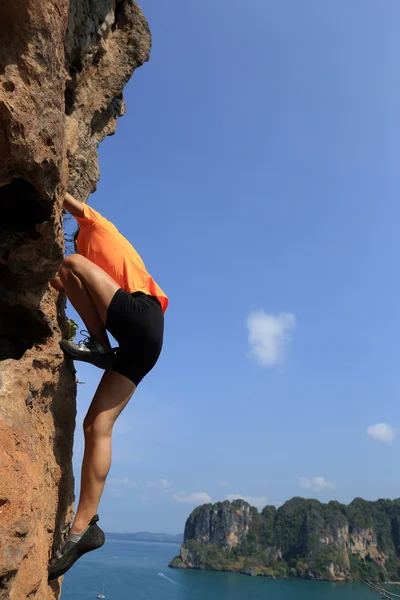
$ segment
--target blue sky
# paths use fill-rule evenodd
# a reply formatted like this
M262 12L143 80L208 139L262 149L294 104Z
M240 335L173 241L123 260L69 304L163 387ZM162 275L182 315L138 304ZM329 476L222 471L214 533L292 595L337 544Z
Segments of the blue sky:
M183 531L185 520L196 504L242 495L258 505L280 503L296 495L349 502L357 495L370 499L398 496L399 419L398 318L399 194L400 86L398 73L400 4L395 0L354 0L348 3L331 0L256 0L142 1L154 37L151 61L136 72L125 91L127 115L119 121L116 134L100 145L101 181L89 203L115 223L143 257L150 272L169 296L164 349L157 367L141 385L115 427L113 465L100 508L102 526L109 531ZM101 374L94 367L79 366L78 420L74 462L77 476L82 455L81 423Z

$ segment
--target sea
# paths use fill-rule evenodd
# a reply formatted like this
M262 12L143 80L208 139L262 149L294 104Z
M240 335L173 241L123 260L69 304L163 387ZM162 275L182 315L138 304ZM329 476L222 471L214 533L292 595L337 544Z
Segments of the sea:
M65 576L62 591L62 600L95 600L104 587L104 596L108 600L275 600L377 600L381 596L362 584L329 583L298 580L273 580L230 573L223 573L168 569L168 562L179 553L179 546L174 544L141 542L108 539L103 547L82 557Z

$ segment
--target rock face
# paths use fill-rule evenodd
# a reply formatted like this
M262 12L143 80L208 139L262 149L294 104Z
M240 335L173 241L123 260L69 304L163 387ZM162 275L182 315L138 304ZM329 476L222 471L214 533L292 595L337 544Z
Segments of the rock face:
M251 510L249 505L242 501L238 501L231 505L227 500L226 502L213 505L209 504L195 509L186 522L184 537L184 541L194 540L206 544L213 544L224 550L228 550L238 545L244 540L248 533L251 516Z
M0 5L0 399L0 599L57 598L60 592L59 583L47 584L47 566L52 547L58 545L62 529L72 516L73 484L71 460L75 413L76 382L72 366L65 363L57 342L68 333L64 312L65 300L49 288L48 279L55 275L62 260L64 249L61 202L67 189L84 202L95 188L99 177L96 148L101 140L115 131L116 121L125 111L122 90L136 68L149 59L151 39L147 23L139 7L130 0L14 0Z
M345 580L351 577L350 570L365 578L377 581L400 580L400 548L399 544L400 500L371 502L356 498L348 507L333 501L324 505L317 501L294 498L278 509L268 506L260 513L243 501L225 502L196 508L190 516L186 524L184 541L180 555L171 562L171 567L237 571L251 575L300 577L311 579Z

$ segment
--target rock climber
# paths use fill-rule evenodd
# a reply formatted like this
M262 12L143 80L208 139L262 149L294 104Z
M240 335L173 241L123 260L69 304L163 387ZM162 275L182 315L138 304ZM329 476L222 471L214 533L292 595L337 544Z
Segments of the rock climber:
M82 466L80 495L77 512L68 534L49 567L49 580L56 579L68 571L80 556L103 545L105 540L104 532L97 525L98 518L97 511L111 462L111 437L114 424L142 379L149 373L158 360L163 345L164 315L168 305L168 298L147 271L142 259L130 243L122 236L114 225L92 208L66 193L63 206L78 221L79 229L75 243L76 253L65 258L57 276L49 282L57 291L64 291L72 305L85 323L88 334L87 338L78 344L65 340L59 343L68 358L87 362L105 370L84 421L85 448ZM117 349L112 350L108 337L107 330L119 344Z

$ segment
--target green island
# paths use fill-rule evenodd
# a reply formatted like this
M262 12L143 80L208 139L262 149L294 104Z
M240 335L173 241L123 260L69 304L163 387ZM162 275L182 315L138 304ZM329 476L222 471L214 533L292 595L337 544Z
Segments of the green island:
M372 502L357 498L347 506L335 501L323 504L316 500L294 498L280 507L267 506L260 512L242 500L203 505L195 509L186 522L184 540L180 554L171 561L170 568L188 568L219 571L234 571L253 576L278 577L290 577L334 581L346 581L354 578L354 573L366 580L377 582L400 582L400 500L380 500Z

